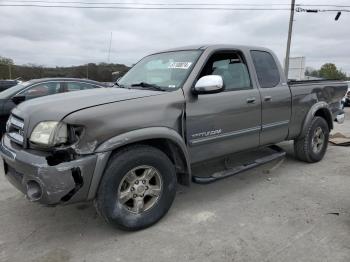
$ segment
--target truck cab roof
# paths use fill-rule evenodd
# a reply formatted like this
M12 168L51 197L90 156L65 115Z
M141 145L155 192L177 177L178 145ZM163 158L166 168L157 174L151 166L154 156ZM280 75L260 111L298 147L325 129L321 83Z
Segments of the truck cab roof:
M200 50L213 49L211 50L220 49L230 49L249 50L261 50L263 51L272 52L270 49L262 47L254 46L242 45L222 44L204 44L202 45L191 45L178 47L165 50L164 50L160 52L156 52L156 53L169 52L176 51L195 50Z

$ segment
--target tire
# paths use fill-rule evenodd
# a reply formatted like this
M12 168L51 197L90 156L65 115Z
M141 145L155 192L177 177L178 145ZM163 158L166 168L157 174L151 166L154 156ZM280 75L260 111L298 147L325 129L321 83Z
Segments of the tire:
M313 163L322 160L326 152L328 146L329 132L329 128L327 123L325 119L321 117L314 117L309 126L305 136L302 138L294 140L294 151L296 158L302 161ZM318 134L321 130L323 134L323 144L317 146L318 142L313 141L319 141L316 137L316 131Z
M121 229L131 231L139 230L150 226L160 220L167 212L171 206L176 194L177 179L174 165L164 153L156 148L144 145L137 145L125 148L113 155L110 160L105 171L98 190L95 205L98 212L107 222ZM153 177L148 181L142 176L148 173ZM128 197L132 197L124 203L123 203ZM142 201L144 206L139 205Z

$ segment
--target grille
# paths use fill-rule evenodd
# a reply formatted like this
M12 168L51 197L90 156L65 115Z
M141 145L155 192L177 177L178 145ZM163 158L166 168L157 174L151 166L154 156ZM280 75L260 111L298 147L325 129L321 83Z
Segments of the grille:
M11 115L8 120L6 126L6 131L9 138L14 142L18 144L23 145L24 139L24 133L23 129L24 125L24 121L16 116L12 115Z

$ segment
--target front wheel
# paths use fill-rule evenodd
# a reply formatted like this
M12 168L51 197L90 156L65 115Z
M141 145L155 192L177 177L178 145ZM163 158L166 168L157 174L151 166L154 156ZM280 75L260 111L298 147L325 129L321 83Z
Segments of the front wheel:
M321 117L314 117L309 126L306 134L303 138L294 140L294 150L296 157L300 160L311 163L320 161L324 156L326 152L328 144L329 134L329 128L327 123L325 119Z
M98 211L107 222L125 230L137 230L151 226L163 217L169 209L175 197L177 184L175 168L173 164L163 152L153 147L140 145L141 146L134 146L123 149L112 157L101 181L96 200L96 207Z

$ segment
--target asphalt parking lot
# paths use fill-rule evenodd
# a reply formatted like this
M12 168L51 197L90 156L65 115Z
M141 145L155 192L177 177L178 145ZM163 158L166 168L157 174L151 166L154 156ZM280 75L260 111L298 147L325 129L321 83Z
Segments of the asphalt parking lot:
M154 226L145 230L133 233L123 232L110 227L97 215L92 204L78 204L69 206L52 208L44 207L29 202L8 183L3 174L0 174L0 261L38 261L42 262L71 261L253 261L350 261L350 147L329 146L325 159L321 163L309 164L296 161L293 157L292 143L285 143L281 145L288 152L287 158L277 167L265 166L210 185L194 185L190 188L180 188L173 206L167 216ZM347 121L341 126L336 124L336 130L350 136L350 111L347 107Z

